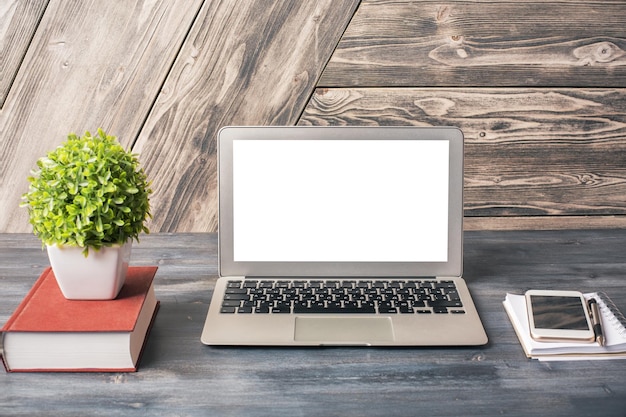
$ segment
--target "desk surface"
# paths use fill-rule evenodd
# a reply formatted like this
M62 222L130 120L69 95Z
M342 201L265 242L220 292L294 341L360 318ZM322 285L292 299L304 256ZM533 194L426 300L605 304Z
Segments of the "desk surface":
M539 362L526 359L501 304L506 292L521 293L530 288L569 288L584 291L605 290L620 308L626 311L626 231L601 231L469 232L465 235L465 276L491 342L482 348L213 348L202 345L199 339L216 277L216 235L209 234L147 235L133 249L132 265L159 265L155 287L161 306L138 373L50 374L8 374L0 371L0 415L105 415L174 415L178 416L231 415L281 416L372 415L488 416L492 415L555 416L623 416L626 411L626 361ZM5 322L48 262L38 240L29 235L0 235L0 324Z

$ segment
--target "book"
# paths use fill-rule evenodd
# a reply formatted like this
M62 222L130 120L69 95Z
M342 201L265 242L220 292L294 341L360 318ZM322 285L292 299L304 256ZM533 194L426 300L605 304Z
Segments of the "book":
M129 267L124 285L116 299L104 301L67 300L62 294L51 267L46 268L1 330L0 351L5 369L9 372L136 372L140 356L159 305L155 295L153 280L157 270L157 266L141 267Z
M623 315L608 296L602 292L583 294L586 300L595 298L598 302L606 345L602 346L598 342L588 343L566 342L540 342L533 339L530 334L525 295L507 294L503 303L506 312L510 319L518 338L527 357L542 360L577 360L600 359L611 359L626 358L626 320Z

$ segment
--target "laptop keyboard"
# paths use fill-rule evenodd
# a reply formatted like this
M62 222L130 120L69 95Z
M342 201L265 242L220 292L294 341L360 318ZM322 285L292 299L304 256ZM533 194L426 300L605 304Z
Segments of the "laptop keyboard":
M247 279L228 281L221 307L221 314L335 314L339 313L362 314L464 314L465 312L454 282L447 280L379 280L372 279L340 280L296 280Z

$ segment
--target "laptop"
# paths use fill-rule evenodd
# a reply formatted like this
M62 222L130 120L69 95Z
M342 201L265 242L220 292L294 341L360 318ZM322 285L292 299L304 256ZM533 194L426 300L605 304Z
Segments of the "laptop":
M463 134L456 127L224 127L218 134L219 231L218 237L219 273L200 340L208 345L340 346L473 346L487 344L487 337L462 273L463 224Z

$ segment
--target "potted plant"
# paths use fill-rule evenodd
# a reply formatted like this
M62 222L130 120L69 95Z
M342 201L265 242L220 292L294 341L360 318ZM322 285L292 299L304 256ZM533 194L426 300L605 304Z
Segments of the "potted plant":
M37 168L28 179L30 185L21 205L28 208L30 221L34 232L46 247L52 268L64 296L69 299L115 299L123 285L130 256L132 241L137 240L141 232L149 232L144 222L150 217L149 196L151 190L146 176L140 165L136 155L124 149L114 136L107 135L101 128L96 135L87 132L81 137L71 133L64 143L37 161Z

